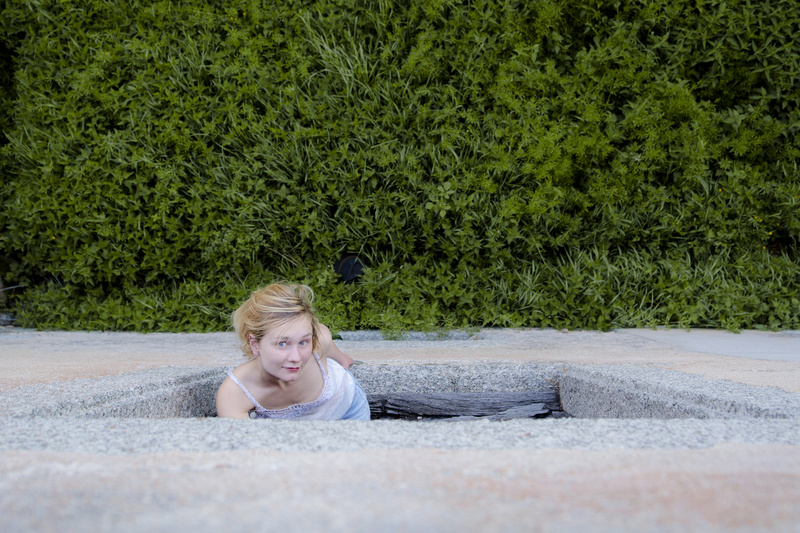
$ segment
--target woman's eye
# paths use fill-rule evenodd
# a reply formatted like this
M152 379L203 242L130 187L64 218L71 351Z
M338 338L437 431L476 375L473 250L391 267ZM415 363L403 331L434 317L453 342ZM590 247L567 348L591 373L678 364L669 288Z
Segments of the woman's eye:
M280 347L284 347L286 346L286 342L284 341L282 341L278 343L279 348Z
M302 341L301 340L300 345L304 346L308 344L308 341L304 341L306 340Z

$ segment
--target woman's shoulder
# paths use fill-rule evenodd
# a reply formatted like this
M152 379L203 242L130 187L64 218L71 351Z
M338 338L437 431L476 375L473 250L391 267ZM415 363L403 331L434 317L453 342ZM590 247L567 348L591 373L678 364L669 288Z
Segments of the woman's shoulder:
M251 359L247 361L229 369L222 385L233 390L239 390L241 393L241 388L251 389L258 388L262 385L259 379L259 375L255 359Z
M254 404L248 398L242 387L231 379L232 375L240 384L243 381L247 382L247 362L233 369L228 372L228 376L224 379L219 388L216 395L216 405L219 416L235 418L246 418L249 411L254 408Z
M229 376L232 374L238 379L246 379L256 371L255 365L256 363L256 358L252 358L227 371Z
M329 329L324 324L320 323L318 325L318 337L319 351L323 356L328 350L332 342L332 335Z
M326 338L330 341L332 339L332 335L329 328L320 322L318 325L319 331L319 337L322 338Z

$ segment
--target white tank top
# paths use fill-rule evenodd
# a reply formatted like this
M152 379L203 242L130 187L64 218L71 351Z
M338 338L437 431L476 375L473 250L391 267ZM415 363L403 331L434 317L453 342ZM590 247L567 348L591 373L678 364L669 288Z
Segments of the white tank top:
M240 381L233 374L233 369L229 370L227 374L242 390L256 408L249 414L251 418L301 419L312 420L339 420L347 413L353 401L355 393L355 385L353 377L336 360L327 359L328 373L323 369L319 355L313 353L322 374L324 381L323 389L318 398L310 402L292 405L282 409L268 409L261 406Z

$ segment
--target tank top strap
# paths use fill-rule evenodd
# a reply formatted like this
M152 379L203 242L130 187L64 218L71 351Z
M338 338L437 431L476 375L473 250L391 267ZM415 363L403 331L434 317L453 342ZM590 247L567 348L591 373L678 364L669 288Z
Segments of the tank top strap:
M239 386L249 400L253 403L257 410L265 410L265 408L259 404L257 400L253 397L246 387L234 376L232 368L227 374L235 384Z
M324 383L328 383L328 376L321 362L321 359L315 351L313 354L320 368L323 377Z

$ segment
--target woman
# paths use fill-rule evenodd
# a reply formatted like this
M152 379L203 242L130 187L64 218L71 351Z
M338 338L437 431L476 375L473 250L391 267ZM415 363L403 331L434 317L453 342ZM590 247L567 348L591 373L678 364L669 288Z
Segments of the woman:
M313 290L303 285L276 283L252 292L250 298L233 313L233 324L241 341L244 355L251 359L230 371L217 392L216 401L218 416L233 418L270 418L328 420L348 419L369 420L369 407L365 393L348 370L353 360L337 348L327 327L319 323L312 308Z

